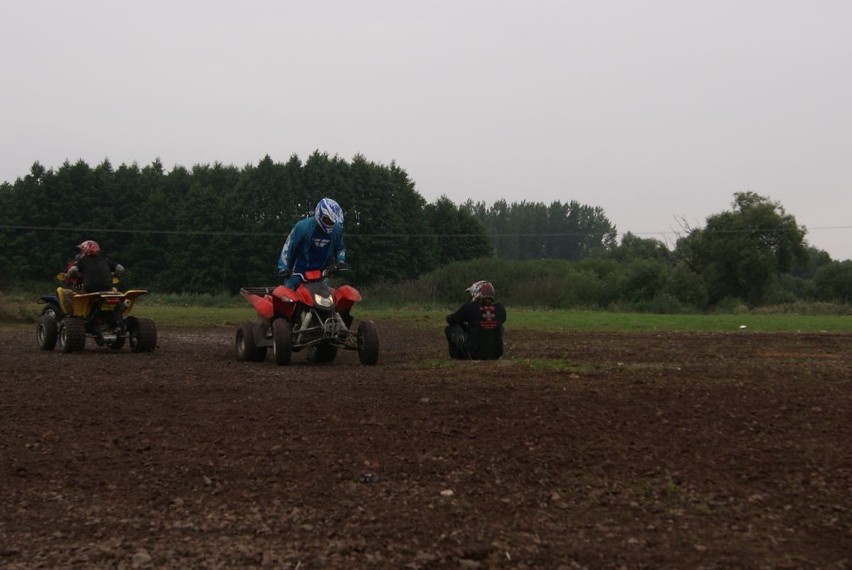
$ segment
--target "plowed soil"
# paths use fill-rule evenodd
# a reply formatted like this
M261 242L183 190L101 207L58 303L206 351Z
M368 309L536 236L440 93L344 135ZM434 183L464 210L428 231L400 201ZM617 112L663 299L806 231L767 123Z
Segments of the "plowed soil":
M508 330L506 358L496 362L456 362L448 360L440 328L378 321L382 347L378 366L361 366L355 352L341 353L333 364L309 364L299 352L288 367L236 361L232 327L197 329L160 328L157 350L149 355L99 348L90 340L82 353L39 352L33 326L0 328L0 568L521 568L846 569L852 564L852 334L684 334L542 333Z

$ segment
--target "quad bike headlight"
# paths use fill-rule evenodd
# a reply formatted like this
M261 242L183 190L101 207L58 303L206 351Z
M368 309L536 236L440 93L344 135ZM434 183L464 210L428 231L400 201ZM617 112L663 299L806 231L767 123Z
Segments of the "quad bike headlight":
M125 299L123 302L124 308L127 309L131 307L133 303L134 302L129 299Z
M333 305L332 298L320 295L315 293L314 296L314 301L317 306L329 308Z

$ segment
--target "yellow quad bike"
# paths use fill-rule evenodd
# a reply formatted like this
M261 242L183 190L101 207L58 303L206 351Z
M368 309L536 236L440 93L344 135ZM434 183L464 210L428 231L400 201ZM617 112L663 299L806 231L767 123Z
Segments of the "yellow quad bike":
M122 348L128 339L132 352L151 352L156 348L157 332L155 323L151 319L128 316L139 296L147 294L147 290L130 290L122 292L115 289L90 293L78 292L59 286L55 297L44 297L39 301L48 305L37 321L37 338L39 347L43 350L52 350L57 346L64 353L82 351L87 337L92 337L98 346L105 346L117 350ZM61 273L56 276L61 281L65 281L65 274ZM119 281L113 278L114 285Z

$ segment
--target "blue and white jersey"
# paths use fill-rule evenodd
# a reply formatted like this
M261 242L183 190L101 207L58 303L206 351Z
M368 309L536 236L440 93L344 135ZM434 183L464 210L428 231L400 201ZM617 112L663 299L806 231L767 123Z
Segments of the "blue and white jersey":
M278 262L278 271L289 270L293 273L303 273L308 270L323 269L332 257L335 263L345 263L345 250L343 242L343 226L336 223L330 235L326 233L316 222L313 216L303 219L295 224L283 246Z

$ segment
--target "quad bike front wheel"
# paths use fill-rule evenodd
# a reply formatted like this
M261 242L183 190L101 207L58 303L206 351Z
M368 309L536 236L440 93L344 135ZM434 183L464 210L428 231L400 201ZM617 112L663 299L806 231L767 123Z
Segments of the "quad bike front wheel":
M36 332L39 349L48 351L53 350L57 342L58 334L58 327L56 319L52 316L43 313L38 319Z
M286 319L280 318L273 321L273 351L274 361L276 365L286 365L290 363L292 352L292 343L290 325Z
M86 330L84 321L78 317L67 317L58 324L58 334L57 343L59 348L63 353L78 352L84 349L86 337Z
M130 317L128 321L127 329L129 334L130 346L132 352L151 352L155 350L157 341L157 331L155 323L151 319Z
M360 363L367 365L374 365L378 362L379 352L379 340L378 329L373 321L361 321L358 328L358 352Z
M258 347L255 341L254 334L254 325L250 322L242 324L237 330L235 340L235 344L238 361L248 361L261 362L266 359L267 351L267 347Z
M62 313L57 303L47 302L41 312L41 315L53 318L53 319L58 320L62 318Z

